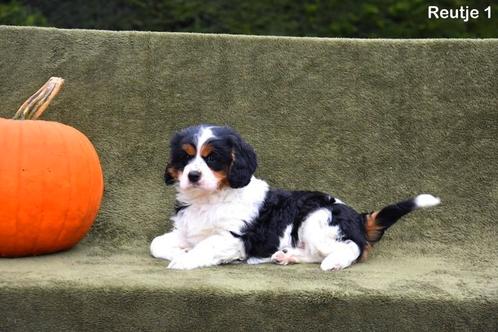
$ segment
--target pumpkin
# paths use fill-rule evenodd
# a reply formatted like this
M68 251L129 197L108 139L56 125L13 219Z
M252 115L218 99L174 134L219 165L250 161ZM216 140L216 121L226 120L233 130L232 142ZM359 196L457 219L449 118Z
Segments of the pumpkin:
M12 119L0 119L0 257L15 257L50 253L68 249L74 246L85 236L95 219L101 202L103 191L103 177L98 156L93 146L86 136L74 128L57 122L36 120L44 111L52 99L62 87L64 79L52 77L46 84L24 103Z

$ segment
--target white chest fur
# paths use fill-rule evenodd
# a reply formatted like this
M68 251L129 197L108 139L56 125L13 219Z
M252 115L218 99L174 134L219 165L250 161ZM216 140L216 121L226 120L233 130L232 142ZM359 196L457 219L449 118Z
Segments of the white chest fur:
M177 195L177 199L182 205L188 205L172 218L176 229L181 233L184 241L190 246L194 246L201 241L212 235L224 233L228 231L239 233L246 222L251 222L258 214L259 209L265 198L268 188L268 184L264 181L257 179L253 177L248 185L242 188L238 189L227 188L215 193L205 194L197 190L179 191Z

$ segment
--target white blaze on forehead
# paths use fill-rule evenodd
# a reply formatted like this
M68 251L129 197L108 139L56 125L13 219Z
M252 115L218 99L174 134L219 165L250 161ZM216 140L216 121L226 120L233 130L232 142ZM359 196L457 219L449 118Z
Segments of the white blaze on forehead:
M206 141L210 139L215 137L211 129L211 127L201 127L200 131L197 135L197 146L196 151L197 149L197 155L200 155L200 152L202 147Z
M201 127L196 135L197 140L196 145L196 156L188 163L184 169L182 174L179 180L181 189L187 189L192 186L188 178L188 174L192 171L197 171L201 173L200 179L195 185L197 189L203 189L209 191L215 191L218 187L218 180L212 171L208 166L204 160L201 155L202 146L210 139L215 137L210 127Z

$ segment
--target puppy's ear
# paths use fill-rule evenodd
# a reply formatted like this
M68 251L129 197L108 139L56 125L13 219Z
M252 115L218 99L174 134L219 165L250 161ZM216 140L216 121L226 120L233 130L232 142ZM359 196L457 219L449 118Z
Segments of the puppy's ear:
M177 170L169 163L168 163L165 170L164 176L164 180L166 184L167 185L173 185L177 179Z
M172 185L177 181L178 177L178 170L175 166L174 167L172 162L174 159L174 152L180 145L180 143L184 136L182 132L178 132L173 135L173 136L170 141L169 146L170 144L170 158L165 170L164 175L164 180L167 186L168 185Z
M240 188L246 186L250 181L257 167L257 157L252 147L237 135L231 135L230 139L232 146L232 162L228 171L228 181L231 188Z

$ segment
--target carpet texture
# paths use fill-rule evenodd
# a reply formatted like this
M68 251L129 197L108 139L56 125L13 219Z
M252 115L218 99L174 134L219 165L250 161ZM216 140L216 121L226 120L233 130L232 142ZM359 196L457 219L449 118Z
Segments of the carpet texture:
M19 105L53 75L66 79L65 88L42 118L74 126L89 137L99 153L105 177L105 195L97 221L82 243L70 251L46 256L0 260L0 331L52 330L301 330L305 329L364 330L498 330L498 224L495 216L498 205L498 40L362 40L93 31L0 27L0 117L12 117ZM442 197L441 207L415 212L393 227L376 247L368 261L339 272L324 273L314 264L284 267L271 265L230 265L191 271L167 271L165 262L148 256L149 240L169 229L174 197L173 189L163 186L162 177L167 159L169 137L178 129L202 122L232 125L257 149L260 166L256 174L276 187L327 191L363 212L424 192Z

